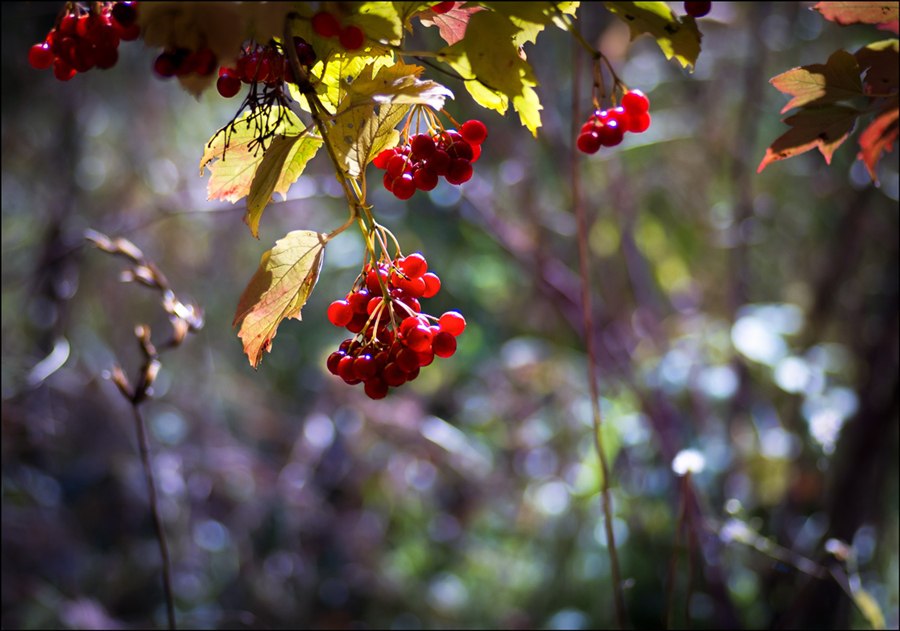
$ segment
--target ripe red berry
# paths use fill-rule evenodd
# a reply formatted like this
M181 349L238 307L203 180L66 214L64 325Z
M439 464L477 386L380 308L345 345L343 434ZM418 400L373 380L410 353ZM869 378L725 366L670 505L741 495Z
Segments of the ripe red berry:
M53 61L53 71L56 78L61 81L68 81L74 77L77 73L77 71L63 59L58 58Z
M111 11L111 17L119 24L123 27L129 27L136 23L137 15L137 5L133 2L116 2Z
M464 330L466 326L465 318L457 311L447 311L439 319L438 324L441 330L456 336L460 335Z
M416 190L416 185L413 177L411 173L403 173L401 176L394 179L391 190L396 197L401 200L405 200L412 197Z
M341 30L339 36L339 41L342 47L348 51L353 51L362 48L365 41L365 36L363 31L358 26L352 25L348 25Z
M428 191L432 190L438 185L439 177L434 170L426 166L415 170L414 179L416 186L419 190Z
M314 32L321 37L329 38L337 36L341 31L340 23L334 15L326 11L321 11L312 16L311 25Z
M615 146L621 143L624 137L625 130L624 126L619 125L617 121L614 120L610 120L598 130L598 134L601 144L601 145L609 147Z
M220 95L226 98L232 98L240 91L242 84L241 80L230 72L226 70L226 73L220 75L217 81L216 87Z
M410 140L410 145L412 153L417 159L427 159L433 155L436 149L434 141L428 134L419 134L414 136Z
M642 133L649 128L651 121L651 115L647 112L631 115L628 120L627 131L634 133Z
M41 70L49 68L53 63L54 55L49 45L45 42L41 43L35 44L29 49L28 58L29 63L34 69Z
M649 109L650 103L648 98L639 90L634 90L626 93L622 99L622 106L629 115L633 116L634 114L647 112Z
M479 120L468 120L460 128L460 132L463 138L469 143L475 145L481 145L486 138L488 132L485 124Z
M708 14L711 9L711 2L684 2L684 8L686 13L696 18L702 17Z
M422 276L425 283L426 288L422 298L430 298L437 294L441 287L441 282L439 277L431 271Z
M398 266L409 278L421 278L427 271L428 265L424 256L420 253L416 252L405 257L399 261Z
M354 315L354 311L349 302L345 300L336 300L329 305L327 312L327 316L329 320L334 326L341 327L346 326L352 319Z
M364 385L364 390L367 396L372 399L375 400L384 398L388 392L388 385L384 379L371 379L373 380L366 381Z
M153 70L161 77L166 78L174 76L176 72L176 60L173 54L168 52L163 52L158 56L154 62Z
M599 150L601 143L599 135L597 131L588 131L580 134L577 139L577 148L584 153L593 154Z
M376 168L381 169L387 169L388 163L390 159L394 156L394 151L391 149L387 149L382 151L373 159L372 163Z
M111 47L107 46L101 47L97 46L95 49L96 54L95 59L96 67L100 69L108 69L113 67L117 63L119 55L116 47Z
M446 358L452 356L455 352L457 348L457 342L455 337L451 334L445 331L442 331L434 335L432 342L432 349L435 355L439 357Z
M431 9L434 13L439 14L443 14L448 12L453 9L456 3L454 2L439 2L432 6Z
M469 161L461 158L451 160L445 179L451 184L458 185L467 182L473 176L473 169Z

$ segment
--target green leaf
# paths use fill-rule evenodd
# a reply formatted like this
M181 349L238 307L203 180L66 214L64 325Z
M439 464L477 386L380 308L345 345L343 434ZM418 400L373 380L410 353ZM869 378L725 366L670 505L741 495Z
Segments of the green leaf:
M257 125L247 122L253 114L247 112L225 130L218 132L207 144L200 162L200 175L207 167L211 174L207 188L208 200L222 200L234 203L248 194L257 169L264 156L264 152L257 142ZM283 135L298 135L306 128L297 116L290 111L276 106L269 110L266 121L259 121L275 127L275 133ZM266 116L257 111L256 116ZM283 117L278 124L279 116Z
M794 97L781 109L782 113L794 108L809 105L824 105L861 96L863 92L859 66L855 57L843 50L838 50L831 55L825 64L814 64L791 69L770 79L770 83L780 91Z
M241 295L232 326L240 326L238 334L251 365L255 368L260 365L264 351L271 351L272 341L282 321L289 318L301 319L301 310L317 282L324 258L325 235L311 231L300 230L290 232L277 242L273 248L262 255L259 267Z
M405 30L412 32L411 18L425 12L429 12L430 7L434 4L431 2L421 2L395 1L391 3Z
M819 2L811 8L817 11L826 19L844 25L857 23L872 24L882 24L897 21L900 16L900 3L894 2L845 1L843 2Z
M512 23L521 30L514 38L514 43L517 47L529 43L535 43L538 35L542 32L547 24L555 23L562 28L566 28L565 24L559 21L559 14L574 15L580 2L503 2L493 4L494 10L508 17Z
M833 154L846 139L860 111L845 106L831 105L825 107L803 109L798 113L787 118L784 122L793 128L776 139L768 149L758 168L757 173L761 172L768 164L804 153L817 147L829 165Z
M305 134L290 136L277 136L266 151L252 181L247 200L247 212L244 218L254 237L258 238L259 223L264 209L268 204L274 192L278 192L285 198L288 189L302 173L307 163L316 153L322 144L322 139Z
M693 69L701 49L700 43L702 36L693 17L685 16L679 19L665 2L604 2L605 6L629 26L632 40L645 33L654 37L668 60L674 58L685 68Z
M345 25L354 24L362 29L368 40L384 41L390 44L397 45L401 43L403 20L392 2L364 2L358 5L357 13L347 16L344 21Z
M883 154L891 151L900 131L898 124L898 118L900 118L900 111L896 97L870 124L860 135L859 142L861 149L857 156L865 165L873 181L877 183L877 165Z
M489 97L483 89L475 87L473 81L466 81L466 87L478 103L503 113L507 110L505 106L510 100L520 116L521 121L535 136L540 125L540 102L533 88L538 85L531 67L520 55L515 40L523 31L507 17L494 11L483 11L471 16L464 39L441 52L441 56L466 79L476 79L495 96Z
M895 38L872 43L858 50L855 54L861 72L865 73L864 83L866 95L876 94L883 95L898 91L898 76L900 76L900 41Z
M380 68L376 73L370 65L350 84L334 118L336 127L331 135L336 153L352 177L358 176L372 158L384 149L396 145L400 136L395 128L409 111L412 105L425 105L438 110L443 108L446 97L453 94L443 86L432 81L419 80L423 67L398 63Z
M853 601L860 610L866 620L873 629L883 629L887 627L883 613L875 598L869 592L862 588L857 588L852 591Z

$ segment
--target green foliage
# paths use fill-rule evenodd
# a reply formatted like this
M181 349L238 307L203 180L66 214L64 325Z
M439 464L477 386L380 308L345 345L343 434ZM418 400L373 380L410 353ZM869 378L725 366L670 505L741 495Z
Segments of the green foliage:
M702 36L693 17L686 15L679 19L665 2L605 2L606 7L629 26L632 40L644 34L649 34L654 38L667 59L676 59L684 68L692 70L700 53Z

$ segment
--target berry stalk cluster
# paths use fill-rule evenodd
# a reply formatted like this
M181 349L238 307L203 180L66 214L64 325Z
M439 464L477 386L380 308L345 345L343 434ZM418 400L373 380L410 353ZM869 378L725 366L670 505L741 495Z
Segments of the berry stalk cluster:
M137 21L137 2L105 2L91 4L91 9L87 10L76 3L67 3L67 8L47 35L44 41L33 45L28 52L28 63L35 69L42 70L52 67L54 75L59 81L69 81L79 72L83 73L93 68L109 69L118 62L118 47L121 41L132 41L139 37L140 31Z
M465 318L457 311L449 311L437 317L422 312L420 299L433 297L440 289L441 282L437 275L429 271L425 257L418 252L404 257L397 256L391 261L382 261L376 266L366 265L355 286L345 299L334 301L328 308L327 314L331 324L345 328L356 336L344 340L328 358L326 364L329 371L351 385L362 383L366 394L373 399L385 398L390 387L398 387L417 378L421 368L431 364L435 357L451 357L458 347L456 338L465 330Z
M222 97L231 98L240 91L242 84L263 83L268 86L276 86L285 82L296 83L291 66L284 51L279 44L273 42L267 46L252 44L243 47L237 58L234 68L220 67L217 89ZM311 45L302 38L294 36L293 41L300 64L310 66L315 63L317 56Z
M588 154L596 153L601 146L612 147L621 143L626 132L642 133L649 128L651 121L649 110L649 99L639 90L634 90L625 93L622 99L622 104L609 110L596 109L582 127L576 143L579 150Z
M417 190L430 191L436 187L441 176L450 184L459 185L471 179L473 172L472 164L478 160L481 154L481 146L487 136L487 127L480 120L468 120L458 130L450 129L413 135L404 144L381 152L374 158L373 163L377 168L385 170L382 185L399 199L404 200L411 198Z

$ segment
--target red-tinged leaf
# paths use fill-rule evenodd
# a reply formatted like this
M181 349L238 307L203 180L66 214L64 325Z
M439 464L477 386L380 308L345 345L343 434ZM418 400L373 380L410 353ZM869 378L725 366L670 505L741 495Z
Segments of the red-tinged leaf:
M260 364L264 351L270 351L273 339L281 322L288 318L301 319L301 310L317 282L323 261L325 241L325 235L311 231L300 230L290 232L277 242L272 249L263 254L258 268L240 298L233 324L240 327L238 334L251 365L255 368Z
M822 105L834 103L863 95L859 66L855 57L843 50L838 50L831 55L825 64L813 64L792 69L771 79L770 83L780 91L794 97L781 109L782 113L794 108L809 105Z
M896 21L900 18L900 2L839 1L833 2L819 2L812 8L821 14L824 18L842 25L858 23L869 24L881 24Z
M898 75L900 75L900 42L896 38L872 43L862 48L855 53L861 72L865 73L864 88L866 95L883 95L898 91Z
M480 6L464 6L464 2L457 2L453 9L443 14L436 14L432 11L423 12L419 17L423 26L437 26L441 37L451 46L464 38L469 20L473 14L482 10Z
M845 141L860 111L845 106L831 105L826 107L805 109L783 121L793 128L776 139L768 149L758 168L757 173L761 172L768 164L804 153L817 147L829 165L834 151Z
M896 34L900 34L900 20L893 20L893 21L877 25L877 28L880 30L888 31L892 32Z
M882 111L860 135L859 142L861 148L857 158L863 161L873 181L877 183L877 165L883 154L891 151L900 131L898 120L900 116L900 109L895 98L893 105L889 109Z

